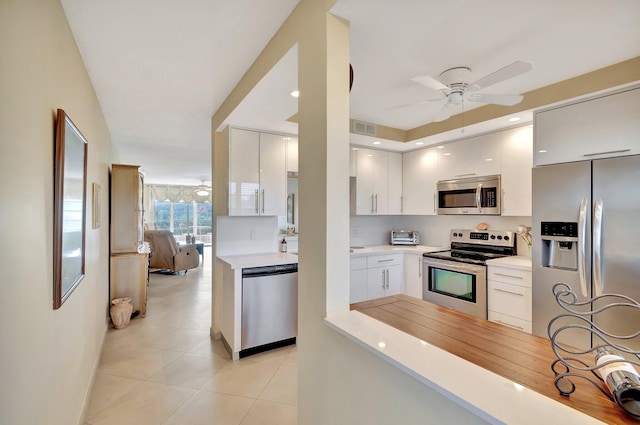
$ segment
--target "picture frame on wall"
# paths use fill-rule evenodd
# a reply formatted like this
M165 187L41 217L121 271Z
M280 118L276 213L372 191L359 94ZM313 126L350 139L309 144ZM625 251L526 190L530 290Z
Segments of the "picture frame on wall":
M100 200L101 194L101 188L99 184L93 181L92 186L92 229L98 229L100 226L101 215L100 214L101 198Z
M63 109L58 109L56 118L54 180L54 270L53 293L53 308L58 310L84 278L85 271L86 189L87 154L88 142L68 116Z

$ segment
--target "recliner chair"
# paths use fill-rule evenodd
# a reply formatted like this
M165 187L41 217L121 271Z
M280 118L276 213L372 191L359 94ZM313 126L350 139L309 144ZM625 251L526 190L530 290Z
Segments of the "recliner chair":
M185 271L199 266L199 254L195 245L188 245L178 246L174 236L170 231L160 230L144 230L144 240L149 243L151 249L150 266L151 269L169 270L173 272Z

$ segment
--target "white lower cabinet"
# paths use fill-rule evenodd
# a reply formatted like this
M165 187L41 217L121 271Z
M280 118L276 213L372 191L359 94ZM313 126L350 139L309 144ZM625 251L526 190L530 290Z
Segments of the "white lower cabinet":
M526 332L531 333L532 329L532 304L531 281L531 271L518 268L513 268L503 265L498 266L488 265L488 292L487 296L488 308L488 319Z
M358 302L403 293L403 254L389 254L387 255L374 255L363 257L357 257L351 258L350 265L350 303Z
M417 298L422 299L422 253L412 254L414 253L405 253L404 262L405 290L405 294Z

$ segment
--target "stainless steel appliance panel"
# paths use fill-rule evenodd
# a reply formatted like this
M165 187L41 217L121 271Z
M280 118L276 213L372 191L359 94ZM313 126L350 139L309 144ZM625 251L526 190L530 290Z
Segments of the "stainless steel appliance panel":
M501 200L502 192L500 175L486 176L449 180L445 180L437 182L437 190L438 214L471 215L501 215Z
M593 161L593 200L594 204L593 235L593 281L595 293L612 293L623 294L640 301L640 212L640 156L629 156ZM640 330L640 312L628 309L603 312L595 316L594 320L597 326L616 334L631 334ZM640 339L635 337L636 341L622 342L640 351ZM595 213L601 208L601 220ZM594 303L594 307L599 307L598 303Z
M532 255L532 268L533 276L532 295L533 299L532 330L534 334L547 337L547 327L551 319L566 312L557 303L552 292L553 285L560 282L568 284L579 296L580 302L591 297L590 280L590 239L588 235L580 234L578 244L584 243L583 247L585 256L583 266L585 283L581 286L580 270L565 270L542 266L549 261L543 258L543 242L541 238L541 222L579 222L581 204L585 198L587 205L591 205L591 162L577 162L572 163L546 166L533 169L533 208L532 233L534 237ZM579 347L590 347L590 335L586 332L559 339L563 343ZM585 208L584 227L590 229L591 207Z
M284 340L297 336L297 315L298 288L297 279L297 267L295 272L264 274L257 274L253 276L243 276L242 291L242 315L241 338L241 349L246 349Z
M423 257L423 300L427 301L462 312L486 319L487 315L487 295L486 266L454 261ZM468 300L469 294L465 291L460 290L463 283L456 275L463 280L467 278L475 296L474 300ZM437 277L452 278L453 282L438 282ZM440 271L451 276L437 275ZM446 293L447 289L451 289L451 294ZM451 288L446 287L451 284ZM460 295L457 297L453 294Z

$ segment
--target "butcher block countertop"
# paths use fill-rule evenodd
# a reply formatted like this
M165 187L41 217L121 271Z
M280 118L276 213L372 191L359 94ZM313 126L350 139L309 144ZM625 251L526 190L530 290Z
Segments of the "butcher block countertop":
M526 333L492 322L465 314L405 295L398 295L352 304L351 308L483 368L543 395L573 408L606 423L619 424L640 423L640 421L626 414L611 401L605 397L591 384L579 378L573 380L578 389L568 397L561 396L553 383L554 375L551 369L551 364L556 358L551 349L548 339ZM589 363L593 363L593 359L587 359Z

